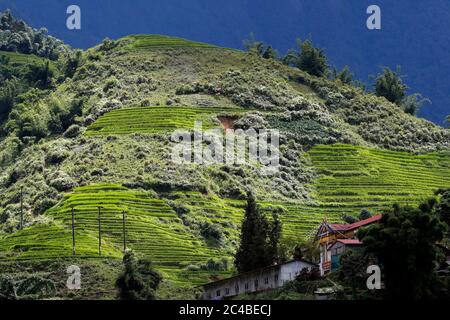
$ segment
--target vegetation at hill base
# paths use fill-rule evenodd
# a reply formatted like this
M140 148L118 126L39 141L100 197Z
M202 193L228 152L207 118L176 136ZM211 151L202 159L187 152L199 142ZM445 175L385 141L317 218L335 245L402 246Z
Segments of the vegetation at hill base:
M150 261L162 279L153 297L195 299L198 295L196 285L235 275L234 258L241 242L241 228L247 206L247 189L253 191L261 215L267 216L270 225L272 213L276 212L283 226L278 245L281 260L304 254L295 248L308 240L325 217L331 222L340 222L343 216L357 217L364 209L375 215L388 210L396 203L417 208L438 190L450 188L450 131L405 111L404 106L366 91L353 81L349 69L330 75L324 52L314 47L310 40L301 43L300 51L291 52L293 60L283 63L267 45L262 44L246 53L182 39L157 35L134 35L116 40L107 39L96 47L83 51L72 49L4 13L0 20L0 146L0 288L17 290L23 281L40 283L33 292L24 292L22 296L34 295L39 298L112 299L117 297L116 280L123 270L123 211L126 215L127 249L132 249L137 261ZM192 133L196 121L202 121L203 129L276 129L280 131L280 167L273 176L262 175L259 163L200 165L192 163L176 164L171 161L172 133L179 128ZM81 291L71 292L65 289L65 268L74 262L92 273ZM98 255L98 207L102 207L102 257ZM76 257L72 251L72 207L75 213ZM35 36L49 48L22 45ZM314 254L306 244L304 255ZM25 227L20 229L21 211ZM27 280L32 273L40 279Z

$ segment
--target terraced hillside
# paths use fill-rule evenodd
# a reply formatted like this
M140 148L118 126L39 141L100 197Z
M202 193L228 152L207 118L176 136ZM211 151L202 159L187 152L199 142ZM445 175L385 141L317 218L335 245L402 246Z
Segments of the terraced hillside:
M243 111L238 108L222 108L162 106L163 107L150 107L126 108L113 111L108 113L101 117L87 129L86 135L90 136L101 135L119 135L135 133L147 133L151 134L161 132L172 132L178 129L185 129L189 130L193 129L196 121L200 121L204 130L220 127L217 117L222 114L235 114Z
M377 212L381 212L391 207L393 203L416 206L431 196L438 188L450 188L450 153L432 153L420 155L413 155L406 153L372 149L357 146L339 145L332 146L316 146L309 152L314 166L320 175L316 183L316 199L328 208L329 213L338 212L354 214L364 208Z
M75 259L98 262L107 273L110 262L119 273L123 248L122 211L127 213L127 244L138 256L150 259L168 282L189 287L232 274L232 257L238 245L247 188L251 188L266 213L278 212L283 222L283 246L291 248L301 240L308 239L325 217L334 222L340 222L342 214L358 214L363 207L377 213L397 202L416 205L439 188L450 187L450 154L445 152L450 145L450 131L405 113L402 109L382 98L366 94L358 88L323 78L317 78L272 59L264 59L256 55L170 37L140 35L109 41L72 57L72 70L58 70L66 61L54 61L58 72L45 90L32 82L30 91L20 96L6 115L0 134L0 261L5 270L13 270L15 264L45 264L59 258L59 266L72 259L71 212L74 207L77 245ZM172 163L170 134L178 129L193 130L195 121L202 121L203 129L219 128L276 129L280 131L280 169L271 176L262 174L260 163L200 165L196 163ZM98 209L101 205L102 237L102 257L98 256ZM7 53L24 66L36 57ZM109 296L114 296L113 279L117 274L107 275ZM22 199L25 229L18 229Z

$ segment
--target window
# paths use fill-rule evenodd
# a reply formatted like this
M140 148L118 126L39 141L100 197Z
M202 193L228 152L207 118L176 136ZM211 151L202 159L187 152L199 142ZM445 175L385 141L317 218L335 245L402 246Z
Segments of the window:
M267 276L264 281L264 282L266 285L269 284L269 279Z
M254 285L256 291L257 290L259 286L259 281L257 279L254 281Z
M245 290L248 291L249 289L249 285L247 282L245 285Z
M279 278L278 274L277 273L274 277L275 282L278 282Z
M221 291L219 290L217 290L216 295L218 297L222 296L221 295Z
M225 289L225 294L228 295L230 294L230 289L228 288Z
M239 289L240 291L239 285L237 285L236 284L235 289L236 294L239 294Z

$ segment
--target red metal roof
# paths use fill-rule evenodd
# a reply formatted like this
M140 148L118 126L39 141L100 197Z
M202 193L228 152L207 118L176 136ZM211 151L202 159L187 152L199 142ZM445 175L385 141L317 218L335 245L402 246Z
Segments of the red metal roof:
M336 241L342 243L344 244L347 245L361 245L363 244L360 240L356 239L340 239Z
M338 231L350 231L373 223L379 221L382 217L382 215L377 215L365 220L359 221L355 223L351 224L332 224L330 225L333 230Z
M363 244L360 240L356 239L339 239L337 240L327 247L327 250L329 250L337 243L342 243L342 244L351 246L354 245L363 245Z

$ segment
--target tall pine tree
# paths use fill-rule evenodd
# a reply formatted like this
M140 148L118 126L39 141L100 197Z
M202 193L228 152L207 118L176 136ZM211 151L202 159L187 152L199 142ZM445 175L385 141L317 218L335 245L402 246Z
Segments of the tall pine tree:
M241 231L241 242L235 258L235 265L238 272L242 273L271 265L277 261L278 257L278 244L281 232L281 222L276 218L272 224L268 222L258 206L255 198L252 192L248 192L246 212Z

